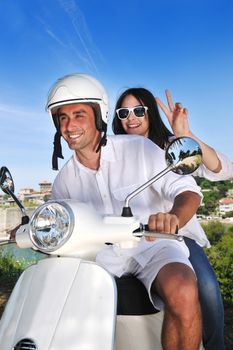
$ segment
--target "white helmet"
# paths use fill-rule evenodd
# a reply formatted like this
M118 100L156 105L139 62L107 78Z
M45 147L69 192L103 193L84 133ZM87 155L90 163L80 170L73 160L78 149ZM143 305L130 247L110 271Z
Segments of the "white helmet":
M50 90L47 99L46 109L52 117L57 130L54 141L53 168L57 170L57 157L63 158L61 150L60 139L59 121L57 117L57 111L61 106L70 104L81 103L87 103L93 107L95 114L95 121L97 130L104 132L99 146L97 152L101 146L106 144L106 137L108 114L108 97L104 88L100 82L93 77L86 74L79 74L74 74L65 76L57 80Z
M99 105L100 109L100 114L97 112L96 119L97 117L96 124L98 130L103 130L100 127L102 121L107 124L108 114L108 99L107 94L104 88L100 82L93 77L86 74L71 74L57 80L57 81L52 87L49 92L46 106L47 112L48 110L53 118L56 113L57 109L63 105L71 104L76 103L88 103L95 104Z

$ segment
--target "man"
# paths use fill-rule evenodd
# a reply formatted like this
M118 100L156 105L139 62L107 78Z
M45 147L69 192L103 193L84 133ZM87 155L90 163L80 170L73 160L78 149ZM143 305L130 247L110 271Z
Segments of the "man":
M59 79L51 89L48 97L47 108L53 118L57 130L54 142L53 167L57 169L57 157L62 157L60 142L61 135L75 153L58 174L53 185L53 198L57 199L66 198L72 198L87 203L101 213L120 215L125 197L135 189L165 168L164 152L150 141L138 136L106 136L108 106L107 95L101 84L95 78L82 74L75 74ZM188 259L189 252L185 244L174 240L152 239L146 240L142 239L137 246L126 249L116 246L110 246L98 254L97 261L110 272L118 276L125 274L132 273L143 282L156 308L164 308L165 313L162 332L162 344L164 349L189 349L198 349L201 341L201 315L195 274ZM139 216L142 223L148 223L150 230L155 230L160 232L175 233L178 226L182 234L188 235L195 229L196 234L194 238L201 243L209 243L194 216L200 202L201 196L198 188L192 178L169 173L132 200L131 207L135 215Z

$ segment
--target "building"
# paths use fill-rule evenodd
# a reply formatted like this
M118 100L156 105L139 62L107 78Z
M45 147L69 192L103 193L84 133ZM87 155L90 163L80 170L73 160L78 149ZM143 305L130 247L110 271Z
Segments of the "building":
M42 180L39 184L40 188L40 193L51 193L52 189L52 183L45 180L43 182Z
M233 198L221 198L223 199L219 200L219 210L220 214L225 214L231 211L233 211Z
M52 183L45 180L39 183L40 189L39 191L35 191L34 189L29 187L21 189L18 194L18 197L21 202L29 202L34 204L37 205L43 204L46 201L51 198L52 184Z
M24 188L19 191L18 196L19 200L22 201L26 200L26 198L34 194L35 192L36 191L32 188L27 187L29 188Z

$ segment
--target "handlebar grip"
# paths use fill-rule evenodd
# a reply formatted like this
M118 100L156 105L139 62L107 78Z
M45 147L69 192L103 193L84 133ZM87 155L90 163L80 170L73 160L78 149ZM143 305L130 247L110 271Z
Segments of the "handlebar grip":
M175 234L169 233L162 233L156 232L152 230L149 230L149 226L148 225L140 224L140 227L137 229L133 231L133 236L136 237L140 238L144 236L145 237L164 238L171 239L175 239L179 241L183 241L183 236L179 235L178 232L178 227L177 225Z
M146 231L150 231L148 224L144 225L145 224L141 224L141 229ZM179 230L178 226L176 226L176 229L175 234L178 234ZM138 230L140 230L139 228Z

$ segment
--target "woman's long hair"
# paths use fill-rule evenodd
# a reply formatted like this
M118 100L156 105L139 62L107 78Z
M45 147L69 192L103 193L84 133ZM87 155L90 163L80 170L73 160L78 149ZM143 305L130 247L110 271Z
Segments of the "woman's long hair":
M129 88L121 94L116 103L115 110L121 108L123 100L126 96L131 95L135 97L141 104L148 107L148 111L147 111L149 123L149 129L148 138L151 140L161 148L164 149L168 145L169 141L169 137L174 136L165 125L162 120L159 112L157 103L152 93L148 90L144 88ZM116 112L115 112L112 124L112 127L114 134L126 134L126 133L122 126L121 120L117 116Z

